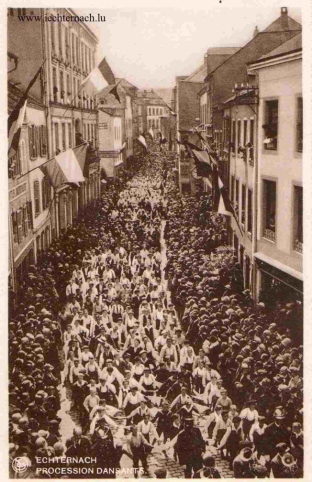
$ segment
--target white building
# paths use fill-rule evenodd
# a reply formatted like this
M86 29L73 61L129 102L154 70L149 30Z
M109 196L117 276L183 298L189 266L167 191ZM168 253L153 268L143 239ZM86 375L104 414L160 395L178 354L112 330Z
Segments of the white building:
M256 174L257 194L257 209L256 242L254 256L256 263L256 281L257 291L264 300L273 296L301 298L303 291L302 258L303 240L303 217L302 160L303 141L302 60L302 46L301 33L249 66L250 72L256 72L258 76L259 88L258 158Z

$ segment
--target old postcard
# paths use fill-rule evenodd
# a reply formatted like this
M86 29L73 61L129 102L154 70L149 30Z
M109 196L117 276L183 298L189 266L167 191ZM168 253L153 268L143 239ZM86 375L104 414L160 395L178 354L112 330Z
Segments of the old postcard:
M8 177L7 207L3 211L3 225L8 225L6 250L8 285L8 310L3 319L3 346L8 338L8 366L3 358L8 406L2 409L9 426L2 446L4 479L200 478L217 479L310 479L304 455L309 453L309 420L304 415L304 390L311 362L304 364L303 347L309 350L309 327L303 332L304 310L311 306L309 294L304 304L304 292L310 279L309 238L311 233L310 196L311 167L308 159L310 86L304 79L303 66L310 56L304 22L310 12L305 5L274 2L215 2L193 6L169 4L89 6L80 4L50 6L39 3L8 5L5 12L7 35L7 93L2 112L7 112L7 166L3 178Z

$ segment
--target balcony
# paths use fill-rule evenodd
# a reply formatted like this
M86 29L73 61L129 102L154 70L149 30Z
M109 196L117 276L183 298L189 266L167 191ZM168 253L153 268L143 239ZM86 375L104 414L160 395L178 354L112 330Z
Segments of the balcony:
M273 242L275 242L275 231L271 230L272 229L267 229L265 228L263 232L263 236L264 238Z

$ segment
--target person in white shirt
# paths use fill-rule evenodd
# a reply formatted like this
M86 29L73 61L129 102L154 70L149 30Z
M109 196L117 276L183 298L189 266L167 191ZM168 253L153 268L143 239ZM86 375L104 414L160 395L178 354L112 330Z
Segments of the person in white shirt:
M176 364L178 363L178 357L176 347L173 345L172 340L172 339L168 337L166 345L163 346L160 351L159 359L160 363L162 360L163 362L164 356L169 356L172 361Z
M244 434L247 437L253 424L258 421L259 416L258 412L255 407L256 401L254 400L249 400L247 403L247 407L242 410L240 414L240 417L242 421L242 426Z
M127 416L140 405L140 402L146 398L138 391L137 387L133 386L134 387L131 387L130 391L126 396L123 402L123 408L125 412L126 417Z
M178 395L172 402L170 406L170 410L174 410L172 409L178 410L187 403L185 402L187 401L191 401L192 403L192 398L187 394L187 390L186 387L182 387L181 390L181 394Z
M138 432L143 434L143 435L148 442L152 444L156 439L159 443L160 440L155 427L153 423L150 420L150 415L146 412L143 417L143 420L138 423Z
M66 296L69 297L71 295L75 295L77 290L79 287L74 281L72 278L66 288Z

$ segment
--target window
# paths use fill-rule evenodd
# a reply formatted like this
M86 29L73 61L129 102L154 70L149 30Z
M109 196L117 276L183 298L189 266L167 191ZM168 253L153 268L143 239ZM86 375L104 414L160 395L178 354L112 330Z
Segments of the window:
M17 220L17 213L15 212L13 212L11 216L12 222L13 238L14 244L18 244L18 237Z
M20 243L22 241L23 237L23 210L21 209L19 209L16 214L17 216L17 233L18 243Z
M42 208L43 210L47 209L47 208L49 204L49 198L48 191L50 188L49 182L48 181L46 177L45 176L42 180L41 186L42 192Z
M298 97L300 98L297 98L297 111L296 132L296 151L298 152L302 152L303 150L303 101L302 97Z
M70 44L69 37L69 28L64 25L65 31L64 29L65 43L65 58L68 62L70 58L70 51L69 42Z
M239 119L237 122L237 142L238 148L241 144L241 122Z
M302 254L303 248L303 191L302 187L296 186L294 188L294 250Z
M37 217L40 213L40 188L39 181L34 181L34 194L35 212L35 217Z
M265 102L265 116L266 122L263 126L264 132L265 132L264 147L265 150L277 150L278 123L278 102L279 101L275 100Z
M233 120L232 123L232 133L231 144L231 148L232 152L235 152L236 144L236 120Z
M242 194L241 203L241 224L245 225L245 218L246 200L246 188L245 184L242 184L242 189L241 196Z
M38 156L40 152L40 139L39 126L31 125L33 126L28 126L28 130L29 150L29 155L31 159L36 159Z
M23 227L23 236L26 237L27 237L28 231L28 216L27 205L24 205L22 209L22 215L23 221L22 219Z
M58 94L57 77L57 72L55 67L53 67L53 100L54 102L58 102L58 97L57 92Z
M71 90L70 75L71 74L67 74L67 92L68 102L70 102Z
M236 214L237 215L238 215L239 203L239 180L236 180L235 183L235 203L234 207Z
M66 149L66 124L64 123L60 124L62 125L62 148L64 152Z
M245 118L243 128L243 146L246 146L247 142L247 134L248 122Z
M53 23L51 23L50 26L51 40L52 52L55 52L55 45L54 28Z
M61 22L57 22L58 28L58 49L59 55L61 58L62 54L62 24Z
M276 182L272 181L264 180L263 183L263 237L272 241L275 241L276 225Z
M247 225L247 229L249 233L252 233L252 225L253 207L253 199L252 197L253 193L251 189L248 189L248 214Z
M249 159L251 163L254 161L254 119L250 119L250 130L249 141L251 145L251 146L249 149Z
M68 123L68 134L69 148L72 148L72 127L71 123Z
M58 123L54 123L54 132L55 146L55 150L56 152L60 150L59 137L59 127Z
M72 35L72 61L75 65L75 36L73 32Z
M61 90L60 95L61 99L63 99L64 101L65 95L65 89L64 78L64 74L63 70L60 70L60 88Z

